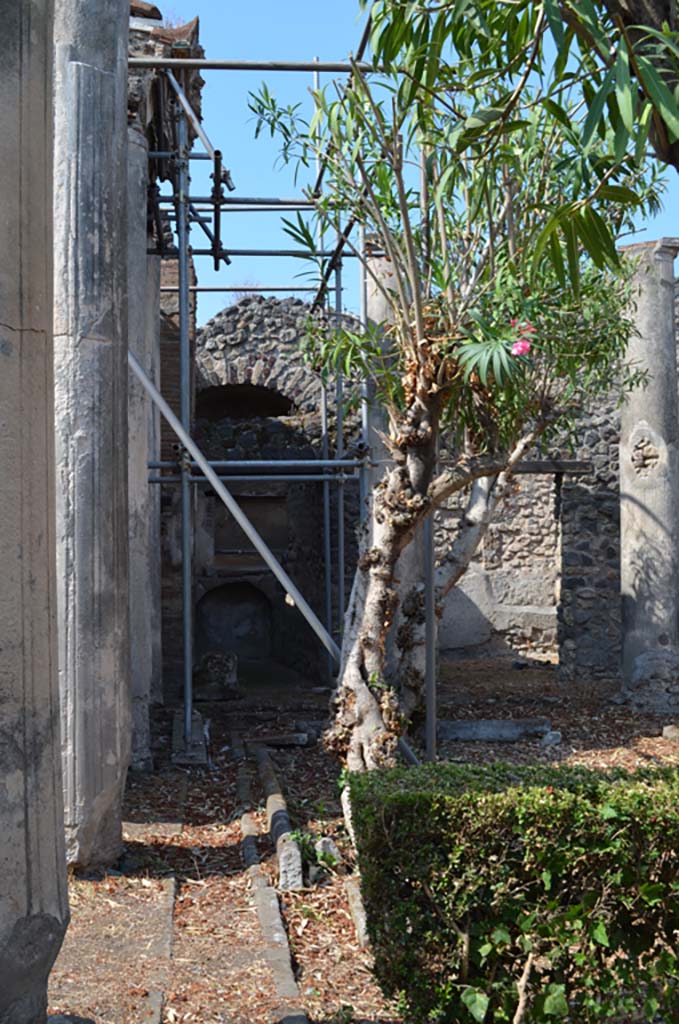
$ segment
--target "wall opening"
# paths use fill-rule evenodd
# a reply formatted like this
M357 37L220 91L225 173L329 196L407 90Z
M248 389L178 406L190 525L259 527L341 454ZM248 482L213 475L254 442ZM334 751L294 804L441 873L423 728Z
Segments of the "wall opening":
M295 409L292 401L276 391L265 387L244 383L236 385L213 386L198 392L196 399L196 419L216 422L225 419L250 419L262 417L279 417L292 415Z

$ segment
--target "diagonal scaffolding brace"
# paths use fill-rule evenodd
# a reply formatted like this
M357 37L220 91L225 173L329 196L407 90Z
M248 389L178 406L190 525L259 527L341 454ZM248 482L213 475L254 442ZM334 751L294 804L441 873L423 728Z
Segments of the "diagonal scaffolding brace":
M216 493L285 590L333 658L339 665L340 651L338 646L278 560L257 531L222 481L157 389L148 377L133 354L128 352L129 366L182 444L198 466Z

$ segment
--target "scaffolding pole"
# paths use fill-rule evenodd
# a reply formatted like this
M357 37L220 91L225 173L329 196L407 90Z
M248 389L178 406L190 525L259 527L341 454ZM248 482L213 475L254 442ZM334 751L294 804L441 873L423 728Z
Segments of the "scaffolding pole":
M188 197L189 187L188 158L188 126L183 107L177 106L177 128L179 148L177 167L176 209L179 267L180 401L181 425L186 432L190 431L191 421L191 367L189 289L189 214ZM184 733L185 749L189 749L192 735L193 614L192 531L192 489L189 467L182 463L181 472L181 511L183 671L184 717Z
M340 630L343 621L345 608L345 495L343 482L339 481L337 485L337 527L338 549L338 626ZM344 452L344 410L343 377L342 372L338 370L336 385L336 418L337 422L336 455L337 460L342 459ZM338 258L335 269L335 316L337 331L341 330L343 301L342 296L342 261Z
M287 459L269 460L264 459L260 460L208 460L211 468L236 469L250 469L273 468L290 469L297 468L302 469L321 468L356 468L362 465L363 460L357 459ZM146 465L151 469L176 469L178 463L167 460L162 461L149 461ZM191 467L195 468L196 464L191 462Z
M367 506L371 471L369 467L370 449L369 422L369 382L364 378L361 383L361 402L360 406L361 422L361 435L362 453L365 457L361 464L359 476L359 516L361 525L365 522L368 510ZM360 224L359 233L359 247L360 257L359 266L360 310L360 319L363 332L367 334L368 326L367 276L366 265L366 239L365 226Z
M234 482L321 482L328 481L333 482L358 480L353 475L339 474L253 474L247 475L218 473L219 478ZM149 483L159 484L180 482L181 476L168 475L167 476L149 477ZM205 482L206 477L198 475L190 475L191 482Z
M203 128L200 121L171 70L168 67L165 72L168 80L185 115L188 119L202 143L210 159L214 161L215 155L215 150Z
M281 292L287 293L292 292L316 292L316 287L301 287L293 286L289 287L277 286L273 287L259 286L190 286L189 293L247 293L254 292L258 293ZM163 286L159 289L161 293L178 293L178 286Z
M324 576L325 620L327 631L332 634L332 565L331 530L330 485L326 480L323 484L322 496L323 506L323 540ZM323 376L321 383L321 433L322 461L329 461L328 398L327 385ZM313 88L317 94L320 90L320 59L315 56L313 72ZM317 232L318 249L322 251L324 246L324 234L322 222L319 217ZM318 156L316 162L317 178L321 173L321 162ZM332 663L328 660L328 672L332 673Z
M436 675L436 641L435 572L434 528L433 516L431 512L426 518L423 525L424 574L425 628L425 756L427 761L435 761L437 752L437 698Z
M195 58L131 57L128 62L130 68L203 70L248 71L261 72L308 72L313 71L351 74L354 66L348 62L263 61L247 60L215 60ZM356 65L362 72L371 72L377 69L371 64L363 62Z

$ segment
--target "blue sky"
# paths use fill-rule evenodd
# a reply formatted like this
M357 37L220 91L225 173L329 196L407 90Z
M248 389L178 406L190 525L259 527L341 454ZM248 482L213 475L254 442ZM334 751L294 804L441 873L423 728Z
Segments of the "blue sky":
M160 0L164 15L176 23L200 17L200 39L208 58L267 60L343 60L358 47L364 23L356 0L254 0L236 4L225 0ZM278 143L267 138L254 139L254 125L247 103L248 92L257 90L264 79L281 102L311 104L308 91L312 85L312 74L278 72L263 74L223 71L204 71L203 124L213 145L221 149L237 189L233 196L298 196L304 181L294 182L292 169L277 165ZM196 258L200 284L248 288L247 284L267 286L303 286L311 283L297 276L306 268L302 261L282 258L233 257L232 265L214 273L211 259ZM222 234L226 248L291 248L291 243L282 230L279 214L248 212L224 216ZM649 240L663 236L679 235L679 219L676 215L679 185L676 173L669 171L664 213L642 226L636 240ZM199 296L198 319L201 324L233 300L230 295L211 293ZM358 274L355 259L344 261L345 306L357 312ZM210 187L208 162L192 162L192 194L203 194ZM193 246L202 247L199 228L192 229Z

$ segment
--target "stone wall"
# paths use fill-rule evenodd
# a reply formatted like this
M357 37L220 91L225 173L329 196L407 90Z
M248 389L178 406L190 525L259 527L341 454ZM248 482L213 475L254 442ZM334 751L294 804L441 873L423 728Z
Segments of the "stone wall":
M443 651L474 647L487 652L501 652L509 649L525 654L553 654L556 642L559 563L558 493L554 476L521 475L517 477L514 490L499 510L471 566L456 588L448 595L440 626L440 646ZM442 553L455 537L465 501L461 497L436 517L435 540L438 553Z
M618 457L620 421L619 412L613 402L587 418L580 433L581 442L575 453L575 458L591 461L593 473L576 477L565 476L561 490L560 509L561 534L560 599L558 607L558 651L561 677L568 681L582 682L604 678L618 679L620 668L621 633L620 560L620 523Z

